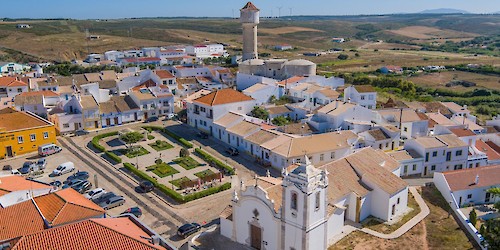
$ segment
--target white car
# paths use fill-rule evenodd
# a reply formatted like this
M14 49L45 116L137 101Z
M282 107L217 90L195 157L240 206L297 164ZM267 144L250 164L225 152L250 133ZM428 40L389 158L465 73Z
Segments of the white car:
M107 193L104 189L100 188L97 188L90 191L86 194L84 196L85 198L90 199L96 199L100 197L104 194Z
M11 172L12 175L23 175L16 169L12 169Z
M71 172L75 170L74 163L70 162L65 162L67 163L63 163L56 168L52 173L54 176L58 176Z

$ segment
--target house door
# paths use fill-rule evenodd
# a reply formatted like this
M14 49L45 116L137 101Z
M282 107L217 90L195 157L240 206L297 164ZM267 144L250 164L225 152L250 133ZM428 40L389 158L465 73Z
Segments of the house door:
M391 145L391 150L394 150L394 144L395 146L394 140Z
M424 169L424 176L427 176L427 166L425 166Z
M261 228L258 227L254 225L250 225L251 242L251 246L252 248L260 250L261 249L262 235Z
M346 208L344 212L344 221L348 220L349 218L349 205L346 205Z
M148 118L148 114L146 111L144 114L144 119L147 120Z
M227 137L228 144L230 144L230 135L228 132Z
M461 207L462 202L462 198L461 195L459 198L459 202L458 206Z
M210 134L212 137L213 133L213 129L211 125L210 127Z
M218 130L219 136L219 140L221 140L221 130L220 129Z
M96 121L94 122L95 128L98 128L98 121Z
M114 124L117 125L118 125L119 121L118 122L118 117L115 117L114 120Z
M110 123L110 118L107 118L106 121L106 125L108 126L112 125Z
M80 128L79 123L74 123L75 130L79 130Z
M487 191L485 199L485 203L489 203L490 201L491 193L488 193Z
M392 206L392 210L391 214L394 215L395 215L395 210L396 208L394 203Z
M138 120L138 116L137 113L134 113L134 121L137 121Z
M253 148L253 144L250 145L251 151L251 155L253 156L254 155Z
M12 147L11 146L7 146L6 148L6 152L8 157L13 157Z

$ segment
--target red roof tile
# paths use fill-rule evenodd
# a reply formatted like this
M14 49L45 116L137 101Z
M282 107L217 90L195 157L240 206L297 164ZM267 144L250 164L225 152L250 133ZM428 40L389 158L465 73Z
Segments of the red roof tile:
M169 72L170 71L162 70L156 70L156 75L162 79L167 78L174 78L176 77Z
M465 190L470 189L474 189L484 187L488 187L500 184L500 165L496 165L492 166L487 166L469 169L465 169L446 172L442 172L449 186L451 191ZM476 176L478 176L479 180L477 184L475 184Z
M220 89L222 90L217 90L206 95L198 98L193 101L211 106L232 103L255 100L254 99L240 92L233 89Z
M259 9L251 2L247 2L247 4L241 9L244 10L252 10L259 11Z
M46 90L42 91L38 91L24 92L18 95L21 96L36 96L41 95L47 97L53 97L58 96L60 95L56 93L53 91Z
M21 176L17 176L13 175L15 176L8 176L0 177L0 190L6 191L8 192L24 190L41 189L47 188L51 188L51 186L37 182L32 181L28 180Z
M16 237L23 235L37 232L45 229L45 225L43 219L40 215L35 205L32 200L28 200L5 208L0 207L0 241Z
M488 144L481 140L477 140L476 143L476 148L485 153L490 161L500 159L500 153L495 151L493 148L491 148Z
M456 128L454 129L450 129L451 132L459 137L471 136L475 136L475 133L468 129Z
M29 84L20 81L15 77L0 77L0 87L15 87L22 86L26 86Z

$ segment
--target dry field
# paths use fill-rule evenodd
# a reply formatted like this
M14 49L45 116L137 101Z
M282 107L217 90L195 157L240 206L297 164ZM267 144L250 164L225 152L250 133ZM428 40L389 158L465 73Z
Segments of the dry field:
M500 77L486 75L467 72L457 71L448 71L446 72L440 72L421 74L417 76L409 77L408 80L413 81L415 84L427 87L444 88L453 90L458 91L470 91L478 87L481 87L491 89L500 90ZM462 86L446 87L445 88L445 84L454 80L460 80L472 82L476 83L478 85L475 87L471 87L467 88Z
M450 30L439 29L431 27L423 26L409 26L400 29L394 30L388 30L387 32L408 37L423 40L441 38L469 38L471 39L480 35L476 34L470 33Z
M287 34L291 33L302 32L325 32L320 30L310 28L302 27L296 27L292 26L290 27L268 28L264 28L258 29L260 32L265 33L277 35Z

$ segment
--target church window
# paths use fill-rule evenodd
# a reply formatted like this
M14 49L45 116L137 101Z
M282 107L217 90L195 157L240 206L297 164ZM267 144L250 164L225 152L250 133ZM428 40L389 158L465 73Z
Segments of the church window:
M320 207L320 192L317 192L315 198L315 207L317 211Z
M291 209L296 210L297 210L297 200L298 199L297 195L298 197L297 193L293 192L291 194Z

